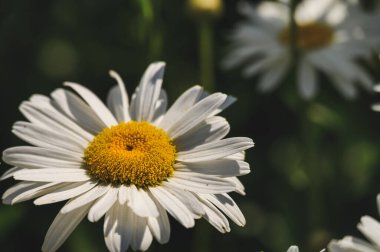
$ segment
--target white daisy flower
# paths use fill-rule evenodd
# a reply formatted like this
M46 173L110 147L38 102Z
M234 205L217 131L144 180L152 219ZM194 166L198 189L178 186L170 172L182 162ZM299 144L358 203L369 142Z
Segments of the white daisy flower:
M148 250L154 236L159 243L169 242L170 226L167 212L186 228L194 227L194 219L203 217L222 234L231 230L225 215L240 226L245 226L245 218L228 193L235 191L244 195L244 188L236 176L250 173L249 163L244 162L244 151L254 146L252 140L244 137L224 138L229 131L229 124L224 118L216 115L236 100L222 93L207 94L200 86L194 86L181 95L167 111L167 94L161 89L165 63L154 63L149 66L129 102L123 82L117 73L110 70L110 74L119 84L110 90L107 100L107 106L92 92L79 84L67 83L76 93L63 89L58 89L51 93L51 97L36 95L21 104L20 110L29 121L16 122L13 127L13 133L33 146L22 146L10 148L4 151L2 160L15 167L4 173L2 180L11 177L21 181L3 194L3 203L12 204L35 198L34 203L40 205L67 200L48 230L42 247L43 251L56 251L86 215L89 221L96 222L104 216L104 231L105 243L110 251L125 251L130 247L135 250Z
M368 242L362 239L350 236L347 236L340 240L333 240L329 243L328 248L328 252L380 252L380 222L369 216L363 216L360 223L356 226L360 231L370 242ZM380 193L377 197L377 202L379 213L380 215Z
M373 83L369 74L354 61L370 56L371 48L364 30L358 28L357 17L362 19L365 13L358 11L358 6L353 3L349 4L338 0L304 0L297 7L295 11L295 19L298 25L297 34L298 59L297 72L297 83L300 94L305 98L312 98L317 93L318 75L319 71L329 77L337 89L346 97L355 97L357 93L356 83L367 89L371 89ZM289 5L285 2L270 2L264 1L255 8L249 4L244 2L239 5L238 11L246 17L246 21L239 23L231 36L232 43L230 52L224 60L223 65L226 69L244 65L242 72L244 77L249 77L261 73L258 85L259 90L265 92L276 88L289 69L292 59L290 48L291 38L290 34Z

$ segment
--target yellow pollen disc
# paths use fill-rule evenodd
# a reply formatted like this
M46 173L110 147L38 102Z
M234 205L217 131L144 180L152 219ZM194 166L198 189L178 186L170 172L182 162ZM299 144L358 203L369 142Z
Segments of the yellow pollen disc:
M299 24L297 27L297 46L302 49L309 50L321 48L327 46L331 44L334 38L334 33L333 29L329 26L323 23L319 23L315 22L316 23L311 23ZM280 42L288 46L290 42L290 30L288 26L287 28L283 29L279 34L279 38Z
M127 123L122 122L118 125L105 129L96 136L84 151L84 159L85 167L93 178L107 183L128 185L133 184L140 188L144 188L158 185L173 174L176 155L176 149L172 141L164 131L146 122L138 122L132 121Z

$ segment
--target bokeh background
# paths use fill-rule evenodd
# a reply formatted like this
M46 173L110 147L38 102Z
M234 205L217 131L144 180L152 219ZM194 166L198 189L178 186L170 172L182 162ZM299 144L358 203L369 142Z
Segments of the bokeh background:
M232 126L230 136L247 136L252 138L256 144L254 148L247 151L247 159L252 167L252 173L241 178L246 187L247 196L233 195L246 217L248 223L243 229L231 223L232 231L227 234L221 234L203 220L198 220L194 229L187 230L171 218L172 232L169 244L163 245L154 242L148 251L285 251L292 244L298 244L302 251L318 251L326 246L329 240L349 234L361 237L355 227L361 216L367 214L378 218L375 197L380 191L380 114L370 110L371 104L380 100L380 96L362 91L356 100L347 100L336 91L326 79L322 79L318 96L308 102L300 98L291 77L286 78L280 88L272 93L263 95L256 91L255 78L242 79L239 70L223 71L219 63L228 50L227 35L241 18L236 11L237 0L225 0L223 13L214 19L190 11L186 1L164 0L39 0L35 1L19 0L1 0L0 5L0 150L23 143L10 133L13 122L24 119L18 109L20 103L35 93L48 94L68 80L86 85L103 99L114 82L108 75L108 69L114 69L121 74L131 94L147 65L153 61L162 60L167 62L164 84L172 103L182 91L195 84L202 84L201 61L200 50L213 50L211 57L214 69L204 82L214 78L214 89L237 97L238 101L223 113ZM42 206L35 206L29 201L12 206L0 205L0 251L39 251L48 227L64 203ZM103 222L93 223L84 220L59 251L105 251L102 228ZM209 18L210 29L213 40L211 44L200 42L200 24ZM380 80L378 56L375 52L372 61L364 66L372 73L375 80ZM10 179L0 183L0 194L16 182ZM365 8L372 11L376 0L362 1ZM10 167L2 162L0 172L4 172Z

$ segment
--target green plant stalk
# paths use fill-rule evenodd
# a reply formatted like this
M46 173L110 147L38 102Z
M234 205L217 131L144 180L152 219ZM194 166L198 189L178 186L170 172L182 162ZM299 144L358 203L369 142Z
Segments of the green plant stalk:
M140 5L143 21L143 34L142 41L146 44L148 49L147 52L147 62L149 63L153 61L160 60L162 50L163 40L162 29L160 29L161 24L159 18L161 11L162 0L157 0L153 2L150 0L138 0Z
M154 19L154 13L152 4L151 0L137 0L140 4L141 10L145 20L149 21L147 22L152 22Z
M318 158L318 151L320 133L318 127L309 119L309 112L312 105L311 101L299 103L298 107L300 114L300 136L303 149L302 157L306 172L310 180L308 191L308 199L306 203L308 206L308 215L309 217L307 225L308 225L307 230L314 230L322 225L323 217L325 210L321 200L320 191L322 184L322 178L319 170L320 162L320 158ZM297 84L297 76L300 53L298 45L298 25L295 16L295 12L300 0L291 0L290 5L289 17L290 23L289 25L290 39L289 49L292 57L291 66L291 77L292 83Z
M199 49L200 71L200 75L201 85L205 87L205 89L211 92L215 90L214 81L214 70L213 47L214 43L213 32L213 24L211 19L207 18L202 18L199 24Z
M323 225L325 209L320 193L323 185L323 180L321 172L321 160L319 147L320 145L320 129L315 123L311 121L309 115L312 102L307 102L302 110L301 127L301 137L302 141L301 143L304 151L303 156L303 162L305 166L305 171L309 178L308 197L307 201L308 209L308 225L307 229L311 231L318 229Z

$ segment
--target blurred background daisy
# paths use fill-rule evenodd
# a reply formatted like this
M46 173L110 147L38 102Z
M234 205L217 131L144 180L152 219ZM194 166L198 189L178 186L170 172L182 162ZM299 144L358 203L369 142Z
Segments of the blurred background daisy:
M237 25L230 37L231 41L231 48L223 62L224 68L242 67L243 76L248 78L260 72L261 76L257 84L260 91L271 91L279 85L289 71L296 71L296 82L300 95L305 98L313 97L316 93L320 81L318 75L321 73L327 76L332 83L345 97L352 98L357 95L356 85L361 85L364 89L371 90L373 83L372 77L364 67L356 63L357 60L368 60L375 45L379 40L378 34L371 32L376 24L375 20L367 22L372 18L362 10L358 4L334 0L303 0L297 5L296 1L289 1L273 2L265 1L257 5L252 5L246 2L241 2L238 6L238 11L247 19Z
M373 202L380 190L378 183L380 176L380 116L369 108L380 99L371 87L380 82L379 49L379 37L380 7L377 0L335 1L311 1L210 0L206 1L140 0L80 1L68 0L41 1L3 0L1 7L0 54L0 108L2 119L0 126L0 150L25 144L11 133L13 123L24 119L18 109L19 104L35 93L49 94L67 80L77 80L105 100L109 89L115 82L106 75L110 68L122 74L127 90L134 90L146 66L155 61L166 61L165 86L170 104L185 90L196 84L203 85L208 92L223 92L238 98L234 105L220 114L232 125L229 136L248 136L256 143L254 150L247 152L246 161L251 164L252 172L240 179L246 187L246 196L230 193L247 219L244 229L232 224L230 234L221 234L205 221L200 219L193 229L186 229L170 217L171 231L170 242L164 245L153 242L148 251L183 251L187 252L210 251L287 251L290 244L297 244L300 251L321 251L331 240L350 235L364 238L354 226L363 215L379 216ZM3 251L39 251L47 229L64 203L35 207L31 201L12 206L4 205L0 206L0 245ZM96 223L82 222L61 247L59 251L105 251L102 220ZM292 43L291 19L299 24L297 45ZM15 183L10 180L0 182L1 195ZM12 167L1 161L1 171L6 171ZM265 94L257 91L257 87L270 92ZM244 75L250 69L256 74Z

